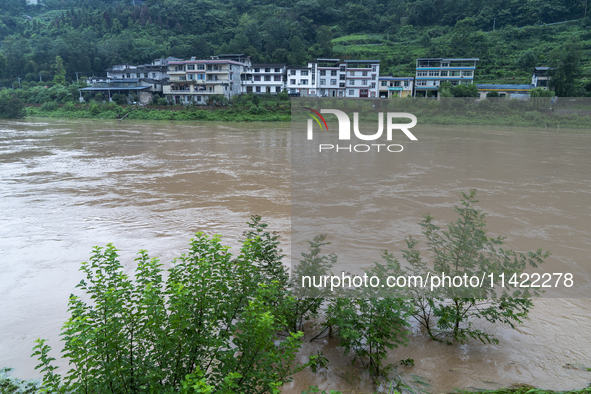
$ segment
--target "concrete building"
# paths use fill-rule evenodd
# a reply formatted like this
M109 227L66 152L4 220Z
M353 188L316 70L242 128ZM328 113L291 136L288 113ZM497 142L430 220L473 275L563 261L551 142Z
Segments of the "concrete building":
M380 76L378 89L380 98L401 97L407 97L413 95L414 82L414 77L402 77L384 76Z
M304 67L296 66L288 66L286 87L289 94L293 96L346 97L378 97L379 60L348 60L342 61L338 59L318 59Z
M529 93L533 86L526 84L521 85L517 84L476 84L479 94L479 98L484 100L489 92L497 92L500 97L514 98L518 99L525 100L529 99Z
M249 57L242 54L214 55L208 60L192 58L191 60L173 61L168 63L169 82L163 86L163 94L171 101L178 104L205 104L209 96L216 95L223 95L229 98L242 93L241 74L246 72L251 65Z
M287 92L291 96L317 96L316 73L316 63L308 63L308 66L287 66L286 85Z
M256 94L272 94L274 95L282 92L286 86L286 64L270 64L254 63L241 75L242 94L247 94L251 93Z
M140 79L111 79L104 78L100 79L95 79L90 82L91 86L86 88L79 89L81 95L88 91L94 98L98 94L102 94L104 100L110 102L114 94L124 95L130 97L137 95L139 103L146 104L152 99L155 88L154 84Z
M378 92L379 60L346 60L344 61L346 68L346 92L345 97L358 97L362 98L371 97L378 97Z
M436 96L441 82L449 82L454 86L461 84L472 85L475 74L476 62L480 60L477 58L419 58L416 62L415 91L415 96L427 96L429 95Z
M549 89L549 82L551 78L550 73L552 69L549 67L534 67L532 78L532 83L533 87L541 87L545 89Z

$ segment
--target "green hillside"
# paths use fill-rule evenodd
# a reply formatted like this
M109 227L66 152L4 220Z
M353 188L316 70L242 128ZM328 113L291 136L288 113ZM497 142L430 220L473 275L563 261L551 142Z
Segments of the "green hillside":
M590 38L585 2L570 0L459 0L360 0L345 2L334 0L148 0L142 5L132 5L131 1L97 0L41 0L38 6L26 6L24 0L4 0L0 4L0 86L11 86L19 77L29 83L53 79L56 55L63 59L67 81L75 80L75 72L86 76L102 74L107 67L119 63L142 64L159 57L205 57L218 53L247 53L257 62L284 62L298 65L319 57L362 58L381 59L382 74L413 75L416 57L480 57L476 75L476 82L513 83L528 83L534 65L555 65L565 61L567 41L575 78L572 94L585 95L590 91Z

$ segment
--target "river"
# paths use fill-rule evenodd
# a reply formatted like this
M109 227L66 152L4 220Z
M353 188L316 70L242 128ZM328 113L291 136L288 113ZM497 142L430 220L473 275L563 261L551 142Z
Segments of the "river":
M80 262L87 260L93 246L114 242L129 273L133 272L133 259L138 250L145 249L166 263L183 252L194 232L221 233L230 245L236 246L250 214L259 214L282 236L284 253L290 255L290 124L261 123L232 124L226 123L143 122L38 119L0 122L0 278L0 366L14 367L13 376L36 379L35 360L29 358L35 338L48 338L57 358L59 330L67 316L66 299L83 276L78 270ZM591 134L578 131L545 131L489 129L450 131L452 138L442 142L434 128L417 128L434 151L422 168L407 169L409 175L396 184L402 210L398 230L416 234L421 214L429 212L448 221L458 191L477 186L493 232L506 230L510 247L528 249L543 247L553 253L548 266L564 271L568 268L578 275L580 288L591 288L588 270L591 241L591 159L586 148L591 146ZM414 374L432 385L425 389L436 392L455 388L495 388L519 382L559 390L583 388L591 381L591 372L570 368L566 364L591 366L591 301L587 298L549 298L538 300L530 319L516 330L483 325L501 341L497 346L472 342L457 347L432 342L415 328L408 347L392 351L387 362L413 358L416 366L399 368L409 377ZM310 385L349 391L354 369L333 340L306 343L299 359L320 350L333 361L325 373L301 372L283 391L298 394ZM474 160L489 156L496 143L511 147L496 171L485 160L486 177L480 165L464 168L453 178L455 158L468 155ZM441 189L453 179L453 186L444 193L425 188L429 179ZM514 193L526 182L534 192L526 198ZM406 234L391 232L397 240L386 245L394 251ZM412 205L407 197L420 190Z

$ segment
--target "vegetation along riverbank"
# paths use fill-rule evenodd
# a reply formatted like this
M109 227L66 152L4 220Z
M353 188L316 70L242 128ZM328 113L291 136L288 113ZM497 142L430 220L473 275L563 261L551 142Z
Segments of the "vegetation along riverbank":
M426 290L398 288L386 293L379 288L342 288L334 292L327 289L301 286L304 277L325 277L335 265L338 256L324 253L325 236L315 237L290 274L284 264L278 238L258 216L252 216L239 250L233 255L219 237L196 233L185 253L166 272L158 259L142 250L137 254L135 275L125 275L116 246L95 247L88 262L82 263L81 271L87 274L68 301L69 318L62 327L63 356L69 363L69 372L61 373L50 354L51 348L45 340L38 339L33 349L43 381L39 384L27 383L1 376L5 392L77 393L82 392L121 393L279 394L283 385L293 380L293 374L308 368L314 373L325 370L331 361L320 352L311 356L302 364L295 363L305 331L317 341L331 336L339 340L342 355L350 356L376 391L388 386L388 392L417 393L429 388L416 387L422 383L407 383L396 368L398 364L413 366L415 360L407 359L394 364L386 364L387 354L408 343L410 320L415 319L425 328L426 338L456 346L471 341L498 343L497 338L473 325L475 319L516 327L526 319L534 306L531 299L537 292L524 293L509 283L503 298L497 298L496 289L481 288L469 295L445 288ZM434 225L432 216L426 215L420 224L424 229L421 241L431 245L433 256L424 255L417 240L408 237L403 255L411 267L405 268L388 252L365 273L385 280L385 276L413 274L423 276L444 271L454 275L478 276L493 266L508 276L518 275L528 267L543 264L549 253L541 250L521 253L503 248L503 238L487 238L485 215L476 205L475 190L465 194L455 209L457 219L444 229ZM551 392L523 386L497 393L540 393ZM311 386L306 393L322 393ZM589 393L590 389L570 392ZM321 324L310 325L313 319Z

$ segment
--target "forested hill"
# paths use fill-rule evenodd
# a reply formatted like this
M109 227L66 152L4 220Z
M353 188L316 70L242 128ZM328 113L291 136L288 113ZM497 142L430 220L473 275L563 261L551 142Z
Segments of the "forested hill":
M586 0L356 0L347 2L336 0L152 0L141 1L95 0L38 0L40 5L26 5L24 0L0 0L0 37L2 44L0 59L0 78L7 87L19 76L30 82L53 77L56 55L63 59L68 81L76 75L100 75L109 66L122 63L139 64L161 57L173 56L181 58L204 57L217 53L246 53L258 62L285 62L296 65L317 57L376 58L382 60L382 73L412 74L416 56L480 57L477 80L489 81L524 80L534 65L551 63L569 38L578 57L580 94L586 87L588 52L590 35L587 31Z

